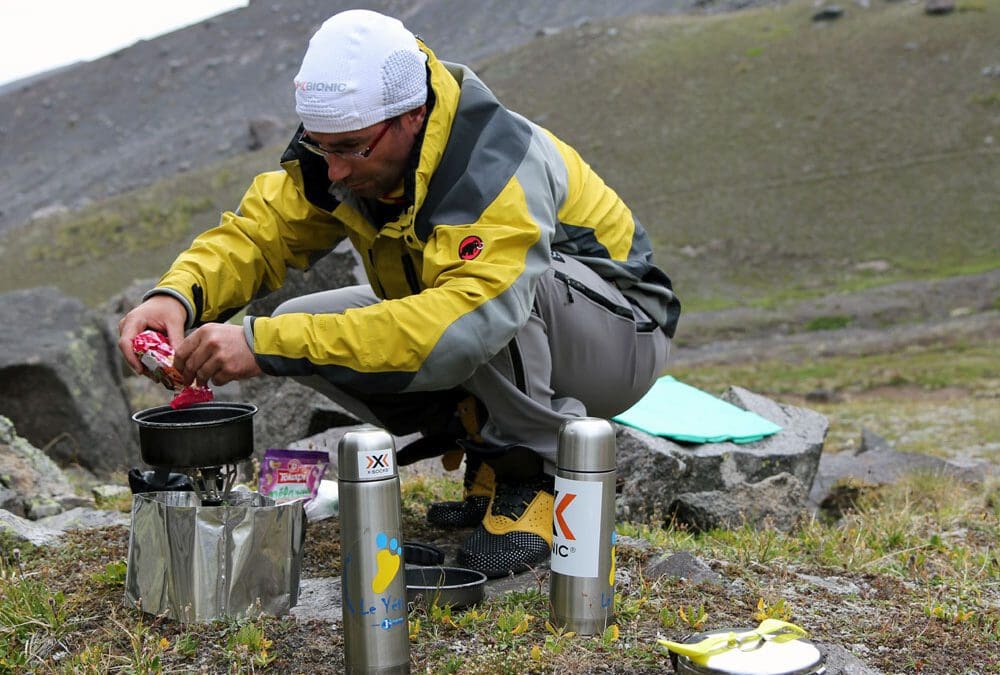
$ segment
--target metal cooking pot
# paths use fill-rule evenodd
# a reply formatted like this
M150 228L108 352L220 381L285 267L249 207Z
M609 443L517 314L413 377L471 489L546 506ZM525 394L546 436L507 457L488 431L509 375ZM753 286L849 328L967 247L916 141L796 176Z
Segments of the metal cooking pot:
M132 418L139 428L141 458L150 466L183 469L230 465L249 458L253 452L253 417L258 409L253 404L226 402L209 402L196 404L176 410L167 405L146 409L135 413Z
M405 574L408 602L415 602L422 597L425 602L441 606L450 605L456 609L463 609L476 604L484 599L484 589L487 578L483 573L474 570L454 567L433 566L407 567L405 569Z

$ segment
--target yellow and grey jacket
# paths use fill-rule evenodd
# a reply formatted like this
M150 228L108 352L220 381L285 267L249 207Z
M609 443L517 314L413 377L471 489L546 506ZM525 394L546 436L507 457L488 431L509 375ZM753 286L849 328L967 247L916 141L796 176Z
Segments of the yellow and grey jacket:
M274 375L321 375L333 383L362 394L445 389L459 385L507 344L530 316L537 280L549 266L552 255L569 255L582 261L618 287L672 337L681 309L668 277L654 265L649 237L625 204L572 149L549 132L504 108L469 68L437 60L425 46L428 56L429 112L407 187L413 203L392 221L377 226L364 203L342 185L330 184L324 160L301 150L293 140L282 158L282 170L258 175L235 211L224 213L218 226L202 234L178 257L153 292L169 292L187 305L190 326L224 317L263 292L281 287L288 266L304 269L347 237L360 254L373 290L385 301L339 314L287 314L246 318L247 337L263 371ZM632 306L611 309L632 317Z

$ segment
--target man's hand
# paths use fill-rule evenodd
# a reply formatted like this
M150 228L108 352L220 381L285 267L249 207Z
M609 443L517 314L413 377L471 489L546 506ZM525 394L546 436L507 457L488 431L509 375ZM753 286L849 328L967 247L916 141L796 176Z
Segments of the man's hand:
M184 328L187 318L186 309L182 303L170 295L162 294L153 296L126 314L119 322L119 336L118 347L129 366L137 374L143 374L146 370L134 352L132 344L133 338L144 330L150 329L165 334L171 346L175 348L184 340Z
M222 385L232 381L253 377L262 373L245 339L242 326L229 324L207 324L192 332L175 350L174 365L183 375L185 386L194 382L204 385L210 382L216 385Z

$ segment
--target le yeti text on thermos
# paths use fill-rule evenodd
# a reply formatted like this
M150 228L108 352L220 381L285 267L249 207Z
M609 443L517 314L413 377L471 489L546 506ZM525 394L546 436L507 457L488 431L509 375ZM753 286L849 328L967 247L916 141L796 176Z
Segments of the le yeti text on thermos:
M614 548L615 540L614 505L616 472L615 465L615 435L613 427L607 420L595 418L582 418L565 422L559 432L557 467L554 490L553 527L550 586L551 621L555 624L582 635L600 634L613 621L614 583Z
M401 527L401 496L393 440L390 434L375 427L366 427L343 435L339 445L339 488L341 532L344 652L346 673L409 673L409 649L405 576Z

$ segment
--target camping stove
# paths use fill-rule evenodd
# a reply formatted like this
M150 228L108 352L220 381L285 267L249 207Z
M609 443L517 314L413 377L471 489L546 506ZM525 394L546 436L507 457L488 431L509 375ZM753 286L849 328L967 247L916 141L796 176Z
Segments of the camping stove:
M278 504L267 496L233 489L238 463L251 457L254 448L252 419L258 408L249 404L211 401L175 410L166 405L137 412L132 416L139 428L142 460L154 468L153 487L165 485L171 470L187 474L195 491L158 491L134 494L126 582L126 601L145 612L186 622L206 622L245 615L251 609L275 615L286 614L297 602L304 537L304 511L300 502Z
M198 495L201 506L219 506L229 501L230 495L237 473L237 467L234 463L228 465L208 467L191 467L184 471L189 478L194 492Z
M230 497L237 473L237 463L249 458L253 451L253 432L252 419L257 410L256 406L242 403L210 402L193 405L176 410L167 405L148 409L133 414L133 419L139 427L142 460L154 467L157 478L173 469L187 474L201 504L207 506L223 505Z

